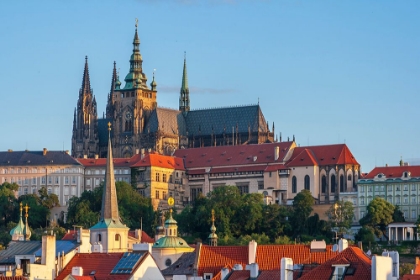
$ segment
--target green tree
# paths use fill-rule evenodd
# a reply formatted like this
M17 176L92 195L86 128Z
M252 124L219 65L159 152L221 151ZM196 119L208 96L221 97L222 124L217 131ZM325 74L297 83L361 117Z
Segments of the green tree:
M369 229L379 238L383 236L387 239L389 239L386 234L387 230L386 229L388 224L393 222L393 217L395 206L384 199L379 197L375 197L369 204L367 208L367 212L366 216L360 219L360 224L365 227Z
M345 233L350 229L353 221L354 215L354 210L353 203L349 201L338 201L330 207L326 212L328 218L328 222L332 225L330 226L333 227L337 230L338 235Z
M368 243L371 242L371 243L375 242L375 236L371 229L365 227L361 227L355 236L355 241L360 241L364 243Z
M267 205L263 205L262 212L264 217L260 221L259 226L259 230L258 232L267 234L272 242L286 233L284 232L290 232L291 228L288 218L290 212L288 208L284 206L276 204L271 204Z
M295 197L293 201L291 220L292 227L294 232L292 236L297 236L303 234L307 232L307 220L312 210L312 207L314 203L314 199L310 191L305 189L298 193Z
M51 209L56 206L60 206L58 197L57 195L52 193L48 195L48 191L46 187L44 186L42 186L38 191L40 200L42 205L49 209Z
M40 198L35 194L27 194L29 195L24 195L20 196L18 202L29 206L28 217L28 222L31 228L46 227L48 224L49 219L50 215L50 209L43 205L41 202Z
M11 221L17 221L19 208L18 207L18 203L15 194L19 187L16 183L11 183L5 182L0 185L0 226L5 226Z
M394 210L393 217L393 222L405 222L405 218L403 213L400 208L399 205L396 205Z

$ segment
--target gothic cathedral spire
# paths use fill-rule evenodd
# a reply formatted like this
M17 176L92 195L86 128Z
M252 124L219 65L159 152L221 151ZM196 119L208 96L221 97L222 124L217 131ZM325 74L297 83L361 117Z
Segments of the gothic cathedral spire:
M88 59L86 55L85 61L82 85L79 91L79 96L76 109L75 107L75 116L73 125L72 148L72 157L94 157L98 152L98 144L97 119L97 106L95 97L94 97L90 82L88 63Z
M118 80L117 75L116 64L115 60L114 63L112 76L111 87L110 92L108 96L107 104L106 109L106 118L110 119L114 117L114 90L116 89L116 85Z
M183 112L184 113L188 112L190 109L189 91L187 73L186 58L186 54L184 54L183 77L182 75L182 84L180 92L179 106L179 110Z

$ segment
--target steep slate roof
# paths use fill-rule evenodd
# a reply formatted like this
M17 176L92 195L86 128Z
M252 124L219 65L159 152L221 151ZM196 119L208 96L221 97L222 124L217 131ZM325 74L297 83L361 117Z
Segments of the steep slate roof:
M313 162L314 161L318 163L318 165L337 165L350 164L359 165L355 158L350 151L346 144L334 144L330 145L312 146L300 147L296 147L293 152L288 164L293 162L297 165L297 161L294 159L300 160L299 154L303 156L305 163ZM304 149L308 150L307 155L301 154ZM312 159L310 154L312 153ZM302 166L301 164L297 166Z
M131 167L146 167L150 166L157 167L172 169L181 170L185 170L183 159L169 156L162 155L155 153L150 153L145 155L143 159L138 159L138 161L132 164Z
M195 263L196 253L194 252L191 252L187 253L183 253L180 258L169 267L161 271L164 276L179 275L193 275L194 263Z
M167 134L176 134L185 135L186 127L184 118L181 112L173 109L159 107L151 112L150 118L148 122L145 126L144 132L155 132L159 131L163 132Z
M64 151L47 151L45 155L43 155L43 151L14 151L10 152L6 151L4 152L0 152L0 166L25 166L48 165L81 165L76 160Z
M350 264L350 266L355 268L354 275L346 275L345 280L371 280L371 259L361 250L357 247L349 247L341 252L335 257L327 261L321 265L315 268L302 276L299 280L323 280L330 279L334 269L333 265L346 264Z
M267 124L259 105L251 105L247 106L243 106L194 110L189 111L186 116L186 123L189 135L211 135L212 133L219 134L227 133L228 134L232 134L232 128L234 127L236 132L236 125L238 128L238 133L244 134L248 134L248 126L250 126L251 132L256 132L260 130L262 132L268 132Z
M41 241L15 241L17 242L13 242L9 243L9 245L7 249L0 251L0 264L15 264L15 255L34 255L34 254L42 245Z
M241 264L244 268L248 262L248 246L215 246L201 245L199 249L198 271L198 275L202 276L205 273L211 273L216 276L221 270L225 266L229 265L232 267L236 264Z
M420 177L420 166L389 166L387 167L376 167L365 176L364 175L363 179L372 179L376 176L381 173L385 175L385 177L389 179L390 178L394 179L395 178L400 178L402 177L404 172L411 172L410 177Z
M175 150L174 157L183 158L187 169L192 169L210 167L216 166L217 167L235 166L242 165L244 166L249 165L263 165L281 163L289 150L294 144L294 142L275 142L277 143L254 144L248 145L226 146L207 147L184 149ZM279 147L279 157L277 161L274 161L275 147Z
M325 262L338 254L337 252L332 252L332 245L327 245L325 252L311 252L309 245L258 245L257 247L256 262L259 266L259 270L276 270L280 271L281 258L285 257L292 258L295 265L296 264L311 264L316 263L320 264Z

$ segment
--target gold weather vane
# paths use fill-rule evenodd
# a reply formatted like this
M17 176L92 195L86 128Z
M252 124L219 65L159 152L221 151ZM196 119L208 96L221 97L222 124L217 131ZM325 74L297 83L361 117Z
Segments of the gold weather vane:
M215 212L213 208L211 212L212 216L212 220L213 224L215 220L214 214L215 216Z
M30 207L29 207L27 203L25 207L24 206L25 210L25 216L27 219L28 215L28 211Z
M138 19L136 17L135 22L136 22L135 24L136 30L138 26Z

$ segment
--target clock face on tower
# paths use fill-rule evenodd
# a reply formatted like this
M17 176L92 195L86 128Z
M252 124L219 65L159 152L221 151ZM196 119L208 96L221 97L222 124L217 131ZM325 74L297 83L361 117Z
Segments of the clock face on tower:
M129 112L126 112L125 117L127 120L131 119L132 115L131 112L127 111Z

